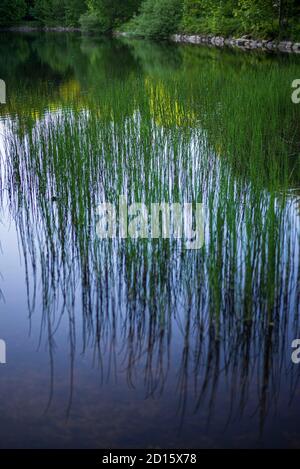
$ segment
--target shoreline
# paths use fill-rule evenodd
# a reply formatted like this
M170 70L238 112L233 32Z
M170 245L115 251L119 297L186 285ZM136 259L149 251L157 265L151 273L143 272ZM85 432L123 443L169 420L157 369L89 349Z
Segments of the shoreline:
M23 25L25 26L19 25L21 26L2 27L0 28L0 32L18 32L22 33L39 32L82 32L81 28L77 27L66 27L52 26L54 27L48 26L31 26Z
M207 45L221 48L226 46L240 49L245 51L252 50L261 50L266 52L271 51L287 53L293 53L300 54L300 42L291 41L287 40L283 41L277 40L257 39L251 38L246 35L239 38L219 36L195 34L194 35L182 34L177 33L170 36L170 40L175 43L201 45ZM83 32L80 27L43 26L37 26L19 25L21 26L1 27L0 32L15 32L26 33L42 31L43 32L79 32L85 35L94 34L87 32ZM134 33L117 31L115 31L111 34L116 37L139 38L143 39L143 37Z
M249 38L249 36L243 36L239 38L208 35L198 35L176 34L170 35L170 41L181 44L192 44L197 45L212 46L220 48L225 47L231 47L240 49L245 51L256 50L260 50L266 52L272 51L277 52L291 53L300 54L300 42L272 40L266 40ZM139 35L128 32L115 32L114 36L121 36L129 38L143 38Z
M217 47L222 47L227 46L232 47L236 47L245 51L252 50L275 51L289 53L300 53L300 42L272 40L266 40L249 38L249 36L243 36L239 38L228 37L208 35L193 35L175 34L171 36L171 41L178 43L182 43L210 45Z

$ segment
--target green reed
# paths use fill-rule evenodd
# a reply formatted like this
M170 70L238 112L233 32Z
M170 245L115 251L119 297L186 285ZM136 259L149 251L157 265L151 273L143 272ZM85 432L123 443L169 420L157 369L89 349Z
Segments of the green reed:
M221 367L242 384L241 408L255 368L260 371L262 401L265 397L266 381L271 379L270 348L276 365L276 353L289 332L290 320L297 331L299 264L299 214L296 207L299 188L299 109L290 102L290 84L300 69L295 59L278 59L254 54L249 57L207 49L157 47L134 41L127 44L90 44L86 38L81 52L73 43L72 50L80 60L74 64L72 79L80 85L78 94L73 92L63 100L55 87L49 93L47 104L43 81L34 90L41 99L35 114L30 113L32 90L25 89L20 112L16 100L5 124L4 170L0 186L6 189L10 212L16 221L27 267L28 290L33 297L29 308L33 311L37 277L41 277L44 323L51 339L62 314L69 314L71 332L77 319L81 323L85 347L93 345L101 364L105 353L112 353L122 342L129 383L133 384L137 365L143 358L145 381L150 394L162 389L170 364L170 347L174 328L182 338L182 357L179 388L186 391L188 369L192 366L199 403L210 391L213 397ZM153 202L202 202L205 207L205 245L198 251L187 251L180 240L99 240L96 233L98 203L105 202L116 204L121 194L128 196L128 203L143 202L149 206ZM131 67L110 60L112 52L120 57L126 52ZM36 48L54 69L55 55L46 53L36 42ZM257 350L263 351L262 362L249 358L257 355Z

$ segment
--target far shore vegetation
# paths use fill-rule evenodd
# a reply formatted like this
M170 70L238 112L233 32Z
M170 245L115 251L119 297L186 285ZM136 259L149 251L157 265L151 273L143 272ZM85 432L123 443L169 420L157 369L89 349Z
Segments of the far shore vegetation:
M114 31L123 31L153 39L164 39L175 33L231 36L236 37L244 35L263 39L300 41L300 4L297 0L167 0L1 0L0 9L0 28L22 25L40 27L54 27L79 28L84 32L100 34L108 34Z

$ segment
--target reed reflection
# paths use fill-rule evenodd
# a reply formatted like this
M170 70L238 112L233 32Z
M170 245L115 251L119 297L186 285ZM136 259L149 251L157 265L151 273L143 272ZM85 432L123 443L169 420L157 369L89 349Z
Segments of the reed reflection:
M282 382L292 398L298 385L299 372L290 359L290 342L299 335L299 248L300 226L297 202L298 184L297 173L288 171L296 163L289 158L290 147L280 140L273 155L269 145L263 148L257 140L250 149L251 162L246 152L249 134L240 135L235 149L227 114L227 98L220 96L217 105L212 90L206 94L204 111L197 109L198 87L192 88L189 99L185 104L189 83L185 80L180 88L178 76L172 79L137 70L135 65L123 81L118 78L102 92L93 94L93 102L73 92L66 106L45 110L34 119L21 113L12 114L6 119L3 138L3 169L0 182L1 203L15 222L25 263L29 313L36 311L39 294L42 299L41 340L47 339L52 377L55 364L55 338L63 316L68 318L70 351L70 410L74 383L73 368L77 350L77 336L81 334L83 352L92 349L102 380L113 378L119 369L126 369L128 386L133 387L143 380L146 397L160 397L164 392L168 381L176 382L179 421L183 422L188 404L196 412L206 407L208 423L214 414L214 403L229 383L230 394L226 401L227 425L254 403L261 431L269 412L274 410L280 398ZM205 207L205 241L202 250L188 251L179 240L99 240L96 233L98 204L106 201L117 204L120 194L126 194L129 202L203 203ZM227 130L222 137L214 119L219 114L226 120ZM49 407L55 384L52 378ZM141 52L137 46L134 52L141 60ZM264 158L273 166L265 165Z

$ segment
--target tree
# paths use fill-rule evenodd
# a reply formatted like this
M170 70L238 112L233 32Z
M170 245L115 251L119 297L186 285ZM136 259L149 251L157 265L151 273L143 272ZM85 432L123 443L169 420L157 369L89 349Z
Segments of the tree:
M80 16L86 12L87 8L86 2L83 0L65 0L65 24L68 26L76 26L79 24L79 20Z
M65 0L35 0L33 12L34 18L46 25L53 25L51 24L64 25L65 23Z
M95 13L100 20L103 26L104 32L111 30L119 26L123 23L129 20L134 14L138 13L140 5L142 0L88 0L89 11Z
M182 15L183 0L145 0L142 4L139 16L133 20L129 26L131 28L139 35L156 39L163 39L167 38L173 33L177 32Z
M25 15L27 10L27 6L25 0L1 0L0 5L0 25L8 25L16 23L20 21Z
M292 37L294 32L299 26L299 11L298 0L195 0L184 0L182 27L184 31L195 33L220 33L224 35L252 34L259 37L276 37L280 36Z
M33 9L33 13L34 17L42 23L46 25L71 26L78 26L80 16L87 10L87 6L85 0L35 0Z

